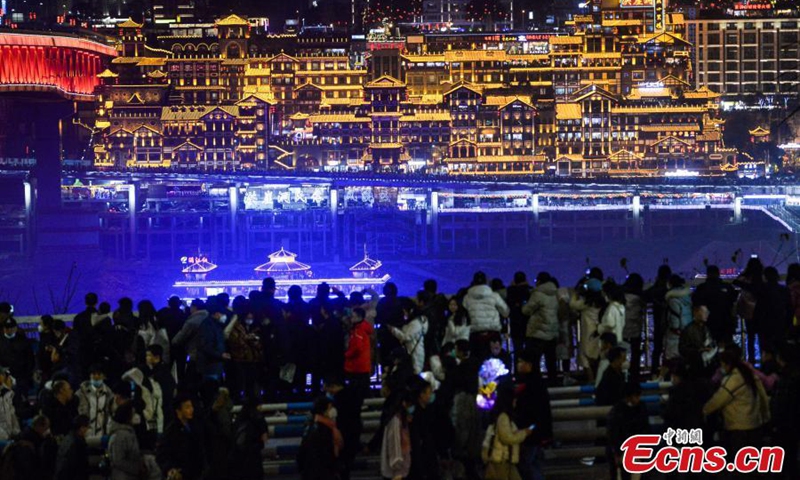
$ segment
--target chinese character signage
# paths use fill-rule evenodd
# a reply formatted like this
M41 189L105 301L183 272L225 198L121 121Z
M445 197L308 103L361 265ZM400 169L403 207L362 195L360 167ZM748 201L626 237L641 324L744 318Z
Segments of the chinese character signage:
M654 5L654 0L620 0L620 6L624 8L644 8L648 7L652 8Z

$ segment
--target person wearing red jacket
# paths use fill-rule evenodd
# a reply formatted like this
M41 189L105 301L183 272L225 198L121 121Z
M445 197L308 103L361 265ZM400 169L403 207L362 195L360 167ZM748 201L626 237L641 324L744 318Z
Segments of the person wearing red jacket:
M366 311L361 308L353 308L350 320L350 327L345 352L344 371L348 384L352 386L354 393L358 400L359 412L364 399L369 391L370 378L372 371L372 344L374 336L374 328L369 322L365 321Z

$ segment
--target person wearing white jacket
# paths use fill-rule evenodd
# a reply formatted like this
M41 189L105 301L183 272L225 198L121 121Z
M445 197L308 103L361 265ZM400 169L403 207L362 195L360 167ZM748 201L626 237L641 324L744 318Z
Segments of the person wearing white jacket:
M473 353L488 351L488 342L491 333L500 333L502 329L501 318L507 317L510 312L509 307L499 294L495 292L488 286L485 273L479 271L474 274L472 285L464 296L463 305L469 314L470 324L470 337Z
M557 282L547 272L540 272L536 280L536 287L533 291L528 301L521 309L522 313L529 316L526 332L526 348L531 350L537 359L533 368L539 372L541 356L544 355L548 374L548 379L551 383L555 380L557 373L557 364L556 349L559 333L559 325L558 314L559 304L557 296L558 288Z
M10 439L20 433L20 428L14 405L13 379L7 369L0 367L0 441L5 441Z
M603 285L603 292L609 303L603 314L602 318L597 330L599 335L608 332L612 333L616 336L617 344L627 348L623 343L623 332L625 324L625 293L621 286L611 282L608 282Z
M424 339L429 327L427 318L419 314L412 300L408 299L403 299L403 310L407 323L404 324L401 329L391 326L389 327L392 333L404 346L412 360L413 369L415 374L419 374L423 371L425 360L425 354Z
M90 380L83 382L76 393L79 401L78 414L85 415L89 418L89 429L87 435L91 437L104 436L110 434L109 427L112 411L112 405L114 401L114 394L111 390L105 383L105 377L102 366L98 365L94 365L90 367Z

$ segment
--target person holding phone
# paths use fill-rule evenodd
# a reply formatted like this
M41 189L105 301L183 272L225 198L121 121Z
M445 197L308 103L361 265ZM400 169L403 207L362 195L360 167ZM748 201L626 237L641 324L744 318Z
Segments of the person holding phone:
M493 422L494 436L490 434L491 438L484 459L486 465L485 480L522 480L517 465L520 461L520 445L533 435L533 430L529 428L518 429L514 419L516 401L513 387L509 385L503 385L498 390L494 406L491 414Z
M517 363L517 377L515 417L519 425L527 425L529 434L521 445L520 453L519 471L523 480L539 480L544 479L542 471L542 448L552 440L552 415L548 390L541 376L534 368L534 363L538 361L539 356L535 352L525 351L520 353Z

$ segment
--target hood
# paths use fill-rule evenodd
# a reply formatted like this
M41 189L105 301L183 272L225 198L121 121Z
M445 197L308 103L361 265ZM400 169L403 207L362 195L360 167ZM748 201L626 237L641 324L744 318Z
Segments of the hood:
M536 287L536 291L549 296L555 296L558 292L558 288L554 283L550 282L545 283L540 285Z
M144 375L142 371L137 368L134 368L129 370L122 375L122 380L127 381L133 381L137 386L141 386L144 379Z
M475 299L481 299L489 297L494 293L491 288L487 285L475 285L468 290L467 295Z
M685 297L691 295L691 290L689 286L682 286L684 287L674 288L668 291L665 296L666 299L675 298Z

